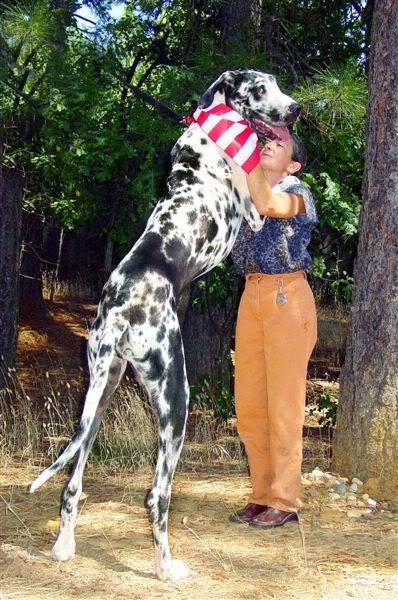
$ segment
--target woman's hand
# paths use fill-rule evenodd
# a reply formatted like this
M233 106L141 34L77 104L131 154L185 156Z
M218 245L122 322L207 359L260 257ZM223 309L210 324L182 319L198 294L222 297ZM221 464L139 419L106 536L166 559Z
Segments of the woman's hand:
M253 202L260 215L276 218L290 218L300 214L306 213L303 197L300 195L283 192L273 192L262 167L259 163L246 177L249 190Z

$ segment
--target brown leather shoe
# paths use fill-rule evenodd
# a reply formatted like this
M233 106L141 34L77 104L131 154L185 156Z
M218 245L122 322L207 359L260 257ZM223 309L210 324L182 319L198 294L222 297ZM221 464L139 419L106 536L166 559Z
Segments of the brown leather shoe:
M280 510L272 507L269 507L266 511L253 518L249 524L253 527L264 529L280 527L291 521L298 521L298 512Z
M229 516L229 520L232 522L239 523L251 523L253 518L267 510L267 506L257 504L253 503L249 503L242 509Z

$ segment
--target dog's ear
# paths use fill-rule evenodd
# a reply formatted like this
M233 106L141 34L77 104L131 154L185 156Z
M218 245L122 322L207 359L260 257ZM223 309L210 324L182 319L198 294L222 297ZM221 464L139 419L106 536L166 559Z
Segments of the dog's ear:
M202 95L199 100L198 104L198 108L207 108L213 103L215 92L222 90L228 94L233 88L234 81L234 77L237 72L235 71L224 71L218 78Z
M214 97L215 93L220 90L223 86L225 82L226 74L228 72L223 72L218 78L201 96L198 103L198 108L208 108L212 104Z

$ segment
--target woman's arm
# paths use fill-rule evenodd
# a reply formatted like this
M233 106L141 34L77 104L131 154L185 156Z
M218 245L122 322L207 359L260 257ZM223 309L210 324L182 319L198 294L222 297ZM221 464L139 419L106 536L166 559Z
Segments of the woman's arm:
M303 196L297 194L282 192L273 192L269 184L260 163L247 175L247 183L252 200L259 214L275 218L288 218L293 217L299 214L306 214L306 211Z

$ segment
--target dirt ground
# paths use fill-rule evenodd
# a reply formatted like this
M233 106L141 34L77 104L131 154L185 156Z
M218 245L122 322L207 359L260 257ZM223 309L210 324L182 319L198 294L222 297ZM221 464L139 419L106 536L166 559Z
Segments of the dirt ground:
M338 502L329 500L327 480L315 480L303 487L300 524L292 523L282 528L266 532L228 522L228 515L245 503L249 492L249 482L243 465L219 462L215 465L183 461L183 468L176 473L170 515L170 543L173 556L184 560L192 572L191 578L176 584L157 581L153 573L153 551L150 527L144 499L151 483L152 469L148 468L131 474L125 469L111 471L92 466L87 467L76 532L77 550L75 560L58 564L50 559L49 552L58 528L59 498L67 473L60 473L33 496L28 494L28 486L49 460L33 458L28 454L6 459L0 465L0 600L19 598L32 600L81 598L98 599L117 599L165 598L197 600L237 599L325 600L356 599L389 600L398 594L397 562L398 548L398 503L383 511L379 503L373 510L366 508L354 519L346 513L351 509L344 499ZM85 376L84 357L85 337L95 309L93 305L59 300L53 306L48 319L40 322L25 321L21 326L18 353L18 380L26 395L38 403L43 403L43 390L52 380L64 378L79 391ZM327 466L329 443L325 451L317 452L321 445L304 447L307 470Z
M1 531L0 536L0 591L2 600L14 598L38 599L79 598L102 599L114 598L233 599L279 598L312 600L361 599L391 600L398 591L397 568L397 544L398 522L395 515L374 511L354 520L347 517L347 507L328 501L325 485L315 483L304 492L300 526L294 523L273 531L257 531L247 526L228 523L228 516L233 509L242 505L249 491L246 474L215 469L198 472L180 472L176 474L170 517L170 542L174 557L185 561L193 573L191 578L175 584L158 581L153 574L153 553L149 521L143 500L151 482L151 471L113 476L92 468L87 470L84 498L81 502L76 534L77 546L76 559L59 565L48 557L57 532L59 497L65 475L59 475L34 496L29 495L27 488L39 468L13 462L2 466L0 478Z

